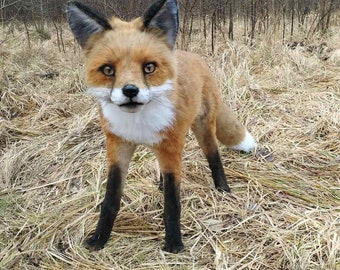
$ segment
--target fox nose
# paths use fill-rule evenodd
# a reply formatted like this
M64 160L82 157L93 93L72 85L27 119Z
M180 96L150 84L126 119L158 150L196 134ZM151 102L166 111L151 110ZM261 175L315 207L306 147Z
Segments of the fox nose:
M139 92L139 88L137 86L130 84L126 84L128 85L125 85L122 89L123 94L127 97L129 98L133 98L133 97L137 96L138 92Z

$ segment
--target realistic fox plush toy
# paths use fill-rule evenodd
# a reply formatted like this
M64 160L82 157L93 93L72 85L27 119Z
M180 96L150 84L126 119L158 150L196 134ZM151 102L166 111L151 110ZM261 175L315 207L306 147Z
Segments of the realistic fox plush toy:
M108 240L119 209L129 163L137 144L143 144L150 147L156 155L160 166L161 176L160 188L164 193L165 250L174 253L180 252L183 248L180 226L180 187L183 149L187 132L191 127L208 161L215 187L219 190L229 192L230 188L227 183L220 157L217 140L231 148L248 152L256 147L256 142L243 125L238 121L233 113L223 102L217 84L207 66L201 58L194 54L174 49L179 26L178 17L178 6L176 0L156 0L141 17L128 22L115 18L107 20L95 11L84 5L77 2L70 2L67 6L67 14L71 30L84 51L86 62L86 73L88 92L97 97L99 101L101 125L106 137L108 175L105 198L102 204L99 220L95 232L87 241L87 247L94 250L101 249Z

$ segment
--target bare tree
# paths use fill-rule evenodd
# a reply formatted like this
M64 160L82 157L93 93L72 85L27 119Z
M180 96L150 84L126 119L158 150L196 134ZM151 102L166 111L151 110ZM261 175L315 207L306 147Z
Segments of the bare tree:
M270 31L280 31L284 43L288 30L292 40L297 27L306 32L307 37L318 31L324 33L336 20L336 16L332 16L340 10L340 0L179 0L180 15L181 46L186 48L192 40L192 35L195 30L202 33L205 39L211 39L211 49L215 49L216 38L227 38L234 40L243 34L246 44L253 44L256 36L264 34ZM0 19L3 27L15 20L23 22L25 26L27 38L29 40L31 26L42 35L46 35L45 24L52 23L56 32L59 49L64 51L63 38L63 24L65 20L64 6L68 0L0 0ZM141 15L145 9L154 0L78 0L96 9L107 17L116 16L128 20ZM243 25L235 24L237 19L243 19Z

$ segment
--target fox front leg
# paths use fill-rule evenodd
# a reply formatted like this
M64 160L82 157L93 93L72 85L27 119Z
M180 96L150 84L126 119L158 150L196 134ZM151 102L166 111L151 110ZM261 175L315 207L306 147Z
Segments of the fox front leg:
M122 197L124 183L129 163L135 149L135 145L125 142L113 135L109 135L106 142L107 146L107 155L109 171L107 181L105 198L101 206L101 210L96 229L93 235L86 241L85 246L91 250L97 250L102 249L109 238L116 217L120 208L121 197Z
M117 215L120 208L120 204L122 193L122 179L120 167L116 165L112 165L110 169L108 177L107 182L106 192L104 200L101 206L101 210L99 220L95 232L86 242L86 247L91 250L98 250L103 248L105 244L108 240L113 226L114 221Z
M184 249L180 227L180 216L181 212L180 195L180 180L182 156L182 151L184 143L179 145L173 145L173 142L165 140L155 150L161 169L161 177L162 181L160 184L160 188L163 192L164 196L164 216L163 216L165 228L165 243L164 250L173 253L178 253Z

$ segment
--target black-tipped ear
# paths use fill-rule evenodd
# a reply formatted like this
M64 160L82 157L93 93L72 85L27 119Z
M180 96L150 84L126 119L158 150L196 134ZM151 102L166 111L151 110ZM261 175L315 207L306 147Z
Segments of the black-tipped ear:
M67 3L66 8L67 15L69 24L74 36L83 49L84 49L89 38L93 34L98 33L106 30L111 29L111 27L107 20L100 14L98 12L91 9L85 5L75 1Z
M155 28L160 30L166 35L167 39L169 45L173 48L175 44L178 32L179 23L178 12L178 7L177 0L156 0L146 11L143 16L143 21L145 29L150 29Z

